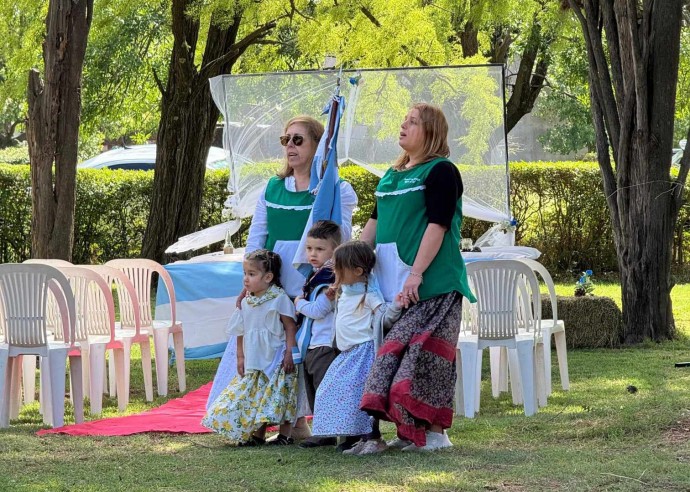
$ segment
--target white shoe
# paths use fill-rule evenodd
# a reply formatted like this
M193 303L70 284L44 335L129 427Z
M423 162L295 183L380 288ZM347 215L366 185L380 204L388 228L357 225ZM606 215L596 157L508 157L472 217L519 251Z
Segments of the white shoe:
M401 449L402 449L412 444L412 441L407 440L396 437L396 438L387 442L387 444L390 448Z
M438 433L427 431L426 434L426 446L416 446L415 444L411 444L401 450L406 452L413 451L433 451L448 448L453 446L444 430L444 433Z

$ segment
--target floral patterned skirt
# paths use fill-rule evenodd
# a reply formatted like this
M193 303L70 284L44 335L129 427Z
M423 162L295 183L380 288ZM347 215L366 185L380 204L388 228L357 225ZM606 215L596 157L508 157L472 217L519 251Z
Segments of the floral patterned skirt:
M384 339L366 383L361 405L361 409L376 417L396 423L398 437L412 441L418 446L426 445L426 431L430 425L439 425L445 429L452 425L454 387L456 380L455 355L461 320L462 297L457 291L420 302L406 311Z
M278 424L294 421L296 412L297 378L295 373L286 374L282 368L278 368L270 378L261 371L247 371L244 377L235 376L228 386L209 407L201 422L203 426L224 436L234 442L243 442L248 440L254 431L264 424Z

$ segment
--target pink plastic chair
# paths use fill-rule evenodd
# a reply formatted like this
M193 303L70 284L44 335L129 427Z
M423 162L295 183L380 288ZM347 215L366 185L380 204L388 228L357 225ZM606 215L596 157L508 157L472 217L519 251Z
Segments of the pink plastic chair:
M168 391L168 346L169 336L172 335L176 359L179 389L183 393L186 389L186 381L184 357L184 348L182 324L176 320L176 304L174 287L169 273L157 262L145 259L121 259L109 261L106 265L122 270L134 285L139 303L139 309L142 329L147 331L149 335L153 337L154 345L158 395L166 396ZM152 279L154 272L159 275L167 291L170 301L171 320L166 320L153 319L151 301ZM131 305L120 305L121 309L135 309Z

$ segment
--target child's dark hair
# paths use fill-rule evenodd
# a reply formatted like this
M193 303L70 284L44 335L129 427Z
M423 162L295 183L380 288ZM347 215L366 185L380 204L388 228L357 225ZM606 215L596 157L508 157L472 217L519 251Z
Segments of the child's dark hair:
M278 254L272 251L265 249L259 249L245 255L245 260L255 262L259 264L262 271L266 273L273 273L273 279L272 283L282 288L280 277L280 272L282 264L282 260Z
M361 268L365 279L365 293L358 307L362 306L364 302L368 288L368 281L376 262L376 256L374 251L368 243L356 240L352 240L344 243L337 247L334 252L334 269L336 277L336 285L340 284L344 270L353 270L357 268Z
M332 241L333 247L337 247L342 241L342 236L340 226L331 220L320 220L313 224L307 234L307 236L311 238Z

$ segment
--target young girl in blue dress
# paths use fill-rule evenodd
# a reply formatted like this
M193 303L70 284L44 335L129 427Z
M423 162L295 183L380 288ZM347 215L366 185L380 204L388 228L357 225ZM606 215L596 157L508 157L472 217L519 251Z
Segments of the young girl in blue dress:
M237 335L237 375L209 407L202 421L202 425L226 437L238 445L253 446L264 444L267 424L280 424L280 434L270 444L290 444L294 441L290 436L296 412L296 394L297 384L291 350L295 345L296 326L294 305L280 285L281 259L277 254L264 249L249 253L244 259L244 286L249 294L242 300L242 308L236 311L230 322L229 331L231 335Z
M373 287L370 276L376 261L375 253L369 245L360 241L349 241L336 248L334 255L337 294L334 336L337 349L341 351L330 366L316 392L312 433L316 436L345 436L338 450L345 451L351 448L362 438L369 437L370 447L379 444L380 436L377 426L372 427L372 418L359 408L364 389L364 385L374 360L376 347L380 342L383 330L388 328L400 317L402 309L400 302L388 306L379 292Z

